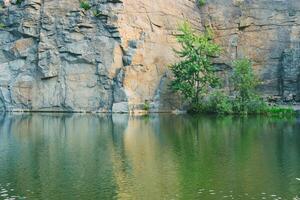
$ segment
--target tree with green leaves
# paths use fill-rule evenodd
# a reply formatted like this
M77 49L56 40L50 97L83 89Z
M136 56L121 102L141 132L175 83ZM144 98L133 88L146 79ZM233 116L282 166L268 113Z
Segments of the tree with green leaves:
M283 117L284 116L294 116L296 113L292 108L275 105L269 106L257 92L256 89L259 83L259 79L254 73L251 60L245 58L244 58L233 61L233 73L231 79L233 84L234 90L234 97L231 101L232 109L233 113L240 114L262 114L279 116ZM224 113L229 113L223 109ZM224 102L224 97L221 101Z
M244 59L239 59L233 62L233 73L232 78L235 96L235 101L234 103L236 112L243 113L257 113L261 112L266 108L266 104L265 103L262 99L256 92L256 88L259 83L259 81L253 70L251 61L246 58L242 58Z
M233 62L233 72L231 77L233 89L232 94L228 94L220 88L212 89L219 84L219 79L216 74L212 61L212 58L216 56L220 53L220 47L212 41L212 33L210 29L206 29L205 33L199 33L192 28L188 23L184 23L179 29L181 34L177 35L177 39L181 47L179 50L175 50L175 52L180 59L180 61L170 66L175 78L172 80L171 87L174 91L180 92L190 104L192 109L189 111L198 112L225 114L265 114L285 116L286 115L292 115L295 113L293 109L275 106L270 106L265 102L264 102L262 97L257 94L256 88L259 83L259 81L253 70L251 61L245 58L239 59Z
M242 58L244 59L239 59L234 61L233 64L233 75L232 77L234 89L239 97L244 102L250 99L254 96L256 96L255 88L256 88L259 82L253 71L252 66L252 64L250 60L246 58Z
M218 55L220 51L220 47L212 41L212 33L211 29L206 29L205 33L199 33L194 30L191 25L186 22L180 26L179 30L181 34L177 35L177 40L181 46L180 50L175 50L175 52L182 60L172 65L171 69L174 75L174 79L171 84L171 88L175 91L179 91L184 97L187 100L194 106L200 104L202 99L211 87L215 87L217 85L218 81L212 62L212 58Z

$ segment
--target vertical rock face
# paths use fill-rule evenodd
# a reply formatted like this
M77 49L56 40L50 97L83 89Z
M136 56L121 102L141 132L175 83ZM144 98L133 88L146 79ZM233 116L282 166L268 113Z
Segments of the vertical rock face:
M294 101L299 102L300 100L300 47L300 43L296 45L298 46L293 45L293 48L286 49L283 53L280 68L280 86L281 86L280 90L283 100L289 102Z
M181 107L180 98L168 89L171 76L167 66L176 61L172 48L177 47L175 38L177 27L183 20L187 20L200 30L205 26L210 26L215 30L216 40L223 48L223 55L214 62L224 75L231 70L231 59L247 56L253 60L256 71L263 80L261 91L268 96L275 96L287 101L299 101L300 88L299 81L300 71L299 58L300 60L299 40L300 2L293 0L208 0L206 5L198 9L195 1L185 0L89 0L90 10L81 9L79 0L0 0L0 16L0 110L66 111L125 112L149 107L153 111L169 111Z
M300 28L299 24L300 18L300 1L296 0L209 0L206 6L201 8L201 14L203 21L202 25L211 26L215 30L216 36L216 40L223 48L223 56L216 61L221 68L231 70L231 61L236 58L247 57L253 61L256 72L261 78L263 82L260 89L263 94L269 97L273 97L287 101L300 100L295 97L299 94L299 76L300 72L299 63L299 54Z
M101 10L105 11L111 15L102 14L98 15L80 8L79 0L61 0L57 1L43 0L27 0L18 5L13 4L1 10L1 19L5 25L0 34L1 39L0 67L1 73L0 77L2 106L7 110L18 109L57 111L81 111L79 110L106 112L112 109L114 80L117 76L117 72L122 66L122 52L120 48L120 36L116 34L115 26L109 22L116 16L110 10L119 10L121 2L107 1L91 1L94 11Z
M118 24L120 35L122 39L121 46L124 52L123 60L124 68L124 76L123 87L126 92L130 109L141 109L146 101L149 103L152 110L161 111L169 111L180 107L180 102L176 96L169 91L169 81L171 77L168 66L176 60L174 55L173 48L177 46L176 41L174 36L177 34L178 26L183 20L187 20L196 25L201 25L199 11L195 2L187 0L156 0L152 1L138 0L134 1L130 0L123 0L123 8L119 14Z
M81 9L79 0L24 0L19 2L15 1L6 1L1 11L1 23L5 25L0 30L1 45L0 58L0 98L2 110L72 111L119 112L127 112L133 110L143 109L147 103L153 110L162 111L174 109L179 106L178 99L170 94L168 87L168 80L170 76L166 66L174 61L174 57L172 49L175 43L174 36L177 26L184 18L188 18L196 24L200 24L196 4L187 0L182 1L158 0L154 2L148 1L89 0L91 10Z

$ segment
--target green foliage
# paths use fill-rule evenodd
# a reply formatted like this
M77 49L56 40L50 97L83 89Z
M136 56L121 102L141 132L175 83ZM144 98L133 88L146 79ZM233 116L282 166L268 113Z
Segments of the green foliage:
M198 5L201 7L205 5L206 4L206 0L198 0Z
M233 113L233 108L232 101L229 97L229 96L224 94L223 92L217 91L213 93L212 94L210 99L211 103L211 110L217 113L222 114L229 114Z
M258 79L253 72L251 62L247 59L242 59L234 61L234 68L232 77L234 89L234 96L231 97L223 92L219 91L215 91L209 94L208 95L207 99L202 101L198 104L193 104L191 112L213 113L224 114L238 114L242 115L251 114L259 114L275 116L283 117L296 115L296 112L291 108L282 107L276 106L270 106L256 93L255 89L258 83Z
M209 94L208 98L204 100L198 104L192 106L191 110L188 112L196 113L200 113L198 112L205 113L209 113L228 114L233 113L232 101L231 101L229 97L224 94L223 92L219 91L215 91L210 94Z
M233 64L234 68L232 78L235 98L233 104L233 109L235 113L240 113L244 114L251 113L261 113L265 112L267 105L262 98L258 96L255 90L259 82L253 71L252 65L249 59L244 58L234 61Z
M146 100L143 106L143 110L148 111L150 110L150 103L147 101Z
M80 7L84 9L84 10L88 10L91 9L91 6L87 0L83 0L81 1L80 2Z
M248 59L243 59L237 60L233 62L234 69L232 78L233 82L234 89L236 93L238 100L244 103L249 100L256 97L255 89L258 84L258 80L253 71L251 61Z
M292 108L288 107L283 107L273 106L269 106L266 111L267 114L270 115L275 116L273 115L277 116L281 116L283 117L287 116L296 115L296 113Z
M190 103L190 112L203 113L234 114L260 114L275 115L279 116L295 114L294 110L290 108L285 108L274 106L269 106L256 92L256 88L259 83L258 79L254 73L251 61L245 58L237 60L233 62L233 72L230 78L232 81L233 89L231 96L228 94L218 89L214 89L218 84L219 80L215 72L212 62L212 58L220 53L220 47L216 44L212 42L213 33L208 28L204 34L200 34L193 30L188 23L184 23L179 29L182 34L176 37L181 47L181 49L174 52L181 58L181 61L172 65L171 69L175 77L171 84L172 89L181 93L185 99Z
M16 4L19 5L25 0L16 0Z
M193 104L198 104L208 91L211 88L216 86L218 82L218 79L215 73L212 63L211 58L217 55L220 51L220 47L211 40L212 36L211 31L207 30L204 34L200 34L193 30L189 24L185 22L179 29L181 34L177 36L177 40L181 46L181 50L175 50L175 52L182 60L179 62L172 65L171 68L175 78L171 83L171 87L174 91L178 91L183 94L186 100Z
M93 13L94 17L98 17L102 15L102 12L98 10L93 10Z
M262 98L258 96L250 99L246 101L240 101L240 98L236 98L232 101L233 111L234 113L239 114L262 114L266 113L266 110L268 106L266 102L264 102Z
M0 30L3 29L5 29L6 26L4 25L6 24L0 23Z

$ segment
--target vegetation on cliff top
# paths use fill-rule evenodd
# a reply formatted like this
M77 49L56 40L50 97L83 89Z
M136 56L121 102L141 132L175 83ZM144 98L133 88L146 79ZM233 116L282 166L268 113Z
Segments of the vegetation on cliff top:
M176 37L181 46L181 50L175 50L175 52L182 60L174 64L170 67L174 75L174 79L171 84L171 88L176 92L180 92L190 105L190 111L195 112L231 114L251 114L290 115L295 113L291 108L283 108L275 106L269 106L256 91L256 87L260 83L253 71L251 60L244 58L233 61L233 70L230 78L232 81L233 91L226 92L220 84L221 80L217 75L212 60L212 59L220 53L220 47L212 41L213 35L211 29L206 29L205 33L197 33L186 21L179 29L181 33Z

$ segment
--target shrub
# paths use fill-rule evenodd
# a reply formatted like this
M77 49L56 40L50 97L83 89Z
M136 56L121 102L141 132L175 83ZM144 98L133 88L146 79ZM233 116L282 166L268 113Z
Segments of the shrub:
M188 111L191 113L207 113L214 114L212 113L221 114L232 114L233 112L232 100L231 100L229 96L224 94L223 92L216 90L209 94L207 98L202 100L200 103L192 105L190 110Z
M91 6L87 0L82 0L80 3L80 7L84 9L84 10L88 10L92 7Z
M175 77L171 84L171 88L175 91L179 91L184 97L189 102L194 105L198 105L201 101L210 88L214 87L218 84L218 79L215 73L212 63L211 58L217 55L220 51L220 47L216 44L211 41L212 36L211 31L207 30L204 34L196 33L186 21L180 28L179 30L181 34L177 36L177 40L181 46L181 50L175 50L175 53L183 60L179 62L172 65L171 69Z
M223 92L217 91L213 93L212 94L210 99L211 103L211 110L215 112L215 113L224 114L229 114L233 113L233 108L232 101L229 97L229 96L224 94Z
M258 80L256 76L254 75L251 62L249 59L244 58L244 59L237 60L233 62L233 64L234 68L232 77L234 89L237 94L240 98L242 102L246 101L250 99L257 94L255 94L255 89L258 84Z
M143 106L143 110L148 111L150 110L150 103L147 101L146 100Z
M219 90L213 88L218 85L219 80L216 75L212 62L212 57L216 56L220 51L220 47L216 44L212 42L212 37L211 30L207 29L205 34L200 34L193 30L189 24L185 23L179 29L181 33L177 38L178 41L181 46L180 50L174 52L181 58L180 62L171 65L171 69L174 75L174 79L171 84L172 89L181 93L185 99L189 102L191 108L188 112L200 113L239 114L258 114L279 115L281 116L295 114L294 110L290 108L285 108L274 106L270 106L257 94L256 89L259 81L253 71L251 60L245 58L237 60L233 62L233 72L231 77L233 88L232 96L229 95ZM145 102L145 111L147 107Z
M275 106L269 106L263 99L263 98L258 95L255 90L259 82L253 71L251 61L244 58L245 59L236 60L233 64L234 68L232 77L234 89L235 97L232 103L233 107L233 112L240 114L257 114L278 115L288 115L295 114L294 109Z
M268 105L258 96L256 97L251 99L243 102L238 98L234 98L233 102L232 100L233 111L234 113L239 114L262 114L266 113L266 110Z
M245 58L234 61L233 64L234 68L232 78L235 96L234 107L234 111L238 113L253 113L262 112L262 110L264 110L266 106L263 100L257 95L255 90L259 82L253 71L251 61L248 59Z

